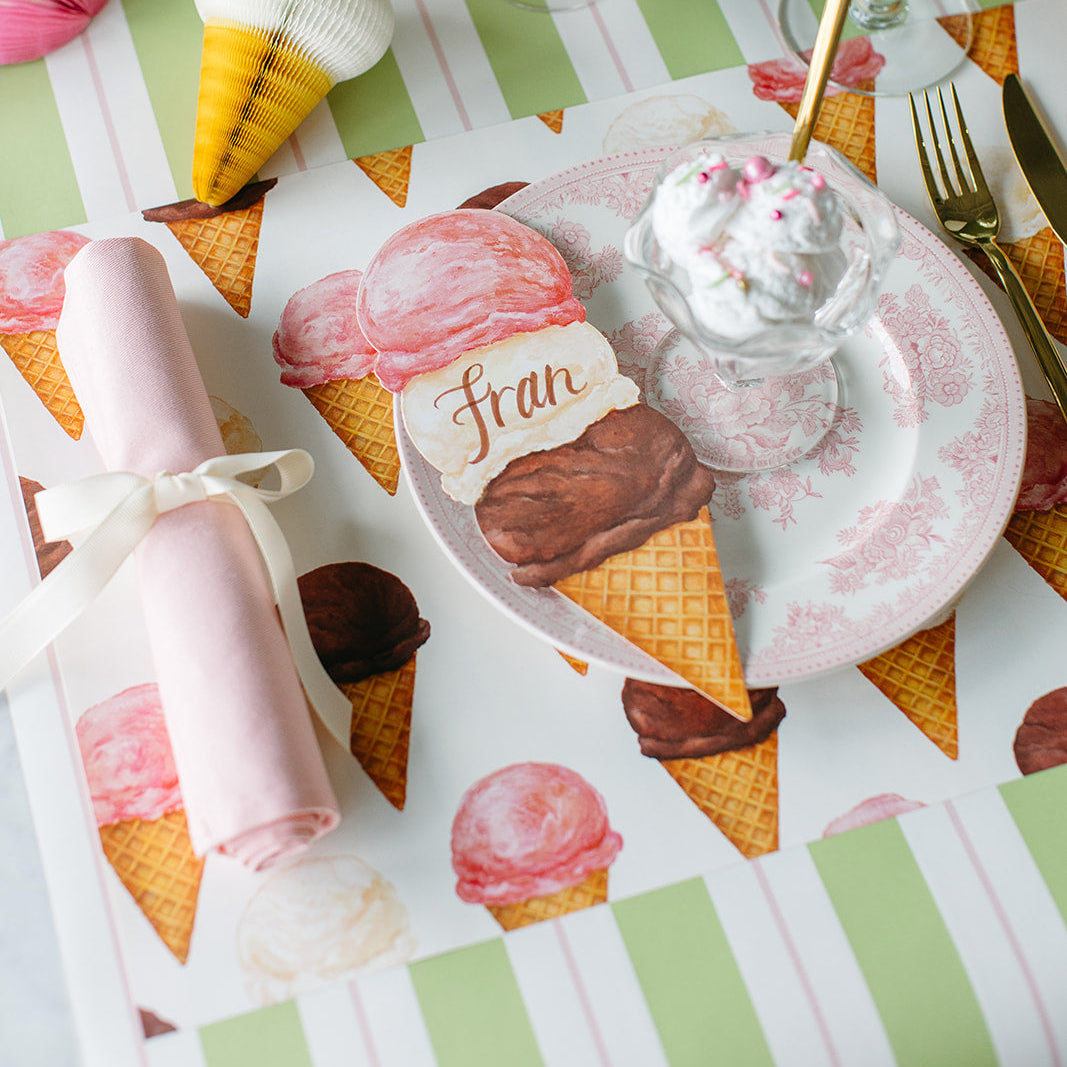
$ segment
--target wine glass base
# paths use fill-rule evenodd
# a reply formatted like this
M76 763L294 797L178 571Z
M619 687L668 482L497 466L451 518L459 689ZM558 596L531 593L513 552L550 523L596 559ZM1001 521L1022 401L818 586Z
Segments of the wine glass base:
M647 372L644 386L645 402L672 420L686 436L699 460L711 468L727 472L752 473L771 470L794 463L813 449L831 428L837 416L841 389L832 359L809 371L728 385L716 373L711 359L674 329L660 343Z
M899 24L878 29L859 26L851 17L847 20L842 42L849 36L867 36L874 51L886 61L874 80L852 84L836 81L832 72L829 85L870 96L900 96L929 87L947 78L964 62L973 39L973 14L979 9L975 0L909 0L906 13ZM809 0L779 0L779 26L786 49L806 65L814 41L818 23Z

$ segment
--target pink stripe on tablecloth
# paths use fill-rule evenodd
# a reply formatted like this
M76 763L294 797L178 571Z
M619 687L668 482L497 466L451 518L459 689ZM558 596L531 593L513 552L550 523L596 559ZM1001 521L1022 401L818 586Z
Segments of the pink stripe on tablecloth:
M116 130L91 42L89 33L83 32L80 36L88 67L96 95L109 145L115 162L120 184L126 201L128 211L136 211L136 200L123 155L119 138Z
M570 943L560 919L551 920L554 928L573 983L577 994L579 1003L597 1051L602 1067L611 1067L611 1061L598 1023L595 1016Z
M626 92L632 91L634 87L631 79L600 12L598 4L594 1L589 10L597 26L620 77Z
M773 918L778 929L797 974L806 998L810 1005L814 1019L827 1050L830 1064L834 1067L840 1067L840 1060L828 1025L820 1005L808 972L788 928L769 881L759 862L754 862L751 867L766 899Z
M353 1004L357 1021L364 1043L370 1067L381 1067L381 1060L378 1056L365 1006L359 991L356 980L352 980L348 984L350 994Z
M429 39L464 129L468 131L472 130L472 125L443 49L423 0L415 0Z
M1028 989L1035 1004L1043 1033L1050 1049L1053 1063L1059 1067L1063 1067L1063 1061L1059 1054L1047 1008L1042 998L1034 975L1021 945L1010 922L1007 912L971 839L953 803L949 800L945 802L945 808L954 827L996 914L1018 963Z

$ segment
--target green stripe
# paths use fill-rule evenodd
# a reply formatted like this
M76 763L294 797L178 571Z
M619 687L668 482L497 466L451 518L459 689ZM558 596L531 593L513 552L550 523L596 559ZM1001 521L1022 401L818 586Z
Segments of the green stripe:
M509 1067L539 1067L542 1061L517 982L502 940L496 939L430 958L411 965L409 969L439 1067L474 1067L478 1065L505 1064Z
M808 848L865 977L900 1067L947 1067L992 1065L997 1062L981 1010L945 924L896 820L887 820L855 831L813 842Z
M1063 918L1067 923L1067 766L1052 769L1001 785L1000 792Z
M193 197L191 174L203 34L203 25L192 0L123 0L123 6L147 90L179 199Z
M313 1067L295 1001L289 1001L202 1027L199 1036L207 1067Z
M745 59L718 4L713 0L637 0L643 16L672 78L677 79L704 72L720 70L743 65Z
M772 1063L765 1037L703 880L695 879L613 903L613 911L670 1064L702 1066L712 1062L733 1065L764 1065Z
M390 49L373 68L358 77L338 84L330 90L327 99L347 157L354 158L422 142L424 136L392 51Z
M584 103L587 99L552 18L543 13L526 10L503 0L466 0L467 7L512 118L517 118Z
M7 238L78 224L86 221L86 215L44 60L0 67L0 142L5 160L0 169L0 222Z

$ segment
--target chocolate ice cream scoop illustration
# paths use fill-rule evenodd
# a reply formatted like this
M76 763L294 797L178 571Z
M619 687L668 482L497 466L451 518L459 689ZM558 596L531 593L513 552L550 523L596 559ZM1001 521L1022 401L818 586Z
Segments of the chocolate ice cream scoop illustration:
M1023 774L1029 774L1067 763L1067 687L1061 687L1044 694L1034 701L1027 710L1016 732L1013 744L1013 751L1017 765Z
M553 587L742 718L749 717L748 698L706 507L714 487L713 474L698 464L685 437L667 419L638 404L638 387L621 373L607 339L587 323L562 256L542 235L499 212L473 209L441 213L416 222L393 235L372 258L359 289L359 322L367 339L379 352L376 370L384 385L400 391L405 430L424 458L442 474L442 489L460 503L473 504L489 544L514 568L510 578L521 584Z
M603 797L579 773L558 764L529 762L507 766L484 777L469 788L461 800L452 827L452 863L458 879L456 890L462 901L484 904L505 930L512 929L604 901L607 897L608 870L622 846L622 837L610 827Z
M787 713L775 687L750 691L752 719L742 723L694 690L660 685L628 678L621 693L626 718L638 736L641 754L658 759L696 805L747 858L755 857L778 848L778 728Z
M299 577L298 582L311 640L327 672L352 703L350 750L391 804L401 810L406 802L407 768L417 649L429 638L430 624L420 617L414 595L400 579L386 571L361 561L327 564Z

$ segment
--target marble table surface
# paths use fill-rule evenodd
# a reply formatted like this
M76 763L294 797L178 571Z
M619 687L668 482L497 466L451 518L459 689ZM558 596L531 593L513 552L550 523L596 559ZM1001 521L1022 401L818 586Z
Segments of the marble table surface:
M80 1062L70 1018L66 988L38 850L10 718L4 698L0 695L0 1063L5 1067L64 1067Z

